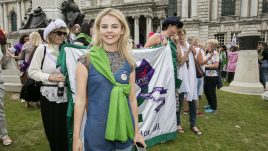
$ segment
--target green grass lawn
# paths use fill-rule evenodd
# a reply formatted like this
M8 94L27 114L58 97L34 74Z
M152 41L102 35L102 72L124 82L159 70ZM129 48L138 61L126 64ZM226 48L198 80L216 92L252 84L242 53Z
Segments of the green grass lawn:
M217 114L206 114L203 116L197 118L197 125L204 134L200 136L196 136L189 128L188 115L182 115L182 125L186 133L178 136L176 140L157 145L147 150L150 151L268 151L268 101L263 101L260 96L243 95L220 91L217 92L218 98L218 110ZM0 151L49 151L48 145L43 128L39 109L25 108L23 103L21 103L17 100L10 99L11 94L6 94L5 108L8 124L9 133L14 142L12 145L5 147L0 144ZM206 103L205 95L201 100L201 106Z

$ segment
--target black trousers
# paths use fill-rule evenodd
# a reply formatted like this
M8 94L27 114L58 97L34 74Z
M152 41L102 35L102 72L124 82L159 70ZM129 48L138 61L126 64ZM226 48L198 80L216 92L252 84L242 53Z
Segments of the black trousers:
M227 75L227 80L230 84L234 79L235 72L228 72Z
M211 77L205 76L204 85L204 92L209 104L213 110L217 110L217 102L216 89L218 77L216 76Z
M51 151L68 151L68 146L67 127L67 122L66 118L67 108L67 102L65 103L61 103L51 102L41 95L41 109L42 119L45 131L45 133L49 142L50 147Z

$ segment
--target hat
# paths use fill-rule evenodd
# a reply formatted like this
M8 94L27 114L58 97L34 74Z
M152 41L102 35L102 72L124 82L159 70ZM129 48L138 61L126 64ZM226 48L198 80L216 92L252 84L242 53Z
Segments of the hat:
M64 21L60 19L56 19L56 20L49 23L49 24L45 29L43 35L44 39L47 40L49 34L56 29L63 27L66 27L67 29L67 26L65 22Z
M162 22L162 26L171 24L175 25L180 28L184 27L183 26L183 22L181 22L179 18L175 16L171 16L169 17L168 17Z

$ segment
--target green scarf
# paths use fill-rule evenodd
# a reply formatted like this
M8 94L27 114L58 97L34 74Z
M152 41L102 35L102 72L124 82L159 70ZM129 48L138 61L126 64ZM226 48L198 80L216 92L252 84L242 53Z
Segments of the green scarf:
M112 141L118 140L116 141L126 142L129 138L133 139L134 137L134 130L131 117L130 115L130 111L128 105L128 98L130 91L130 84L121 84L117 82L116 81L111 71L111 69L108 57L103 48L95 46L94 45L91 49L90 54L90 61L97 71L105 77L113 84L113 88L111 92L110 101L109 111L108 116L106 127L106 130L105 139Z
M84 33L80 33L76 38L76 39L81 38L85 38L86 41L90 44L92 42L92 38L88 35Z

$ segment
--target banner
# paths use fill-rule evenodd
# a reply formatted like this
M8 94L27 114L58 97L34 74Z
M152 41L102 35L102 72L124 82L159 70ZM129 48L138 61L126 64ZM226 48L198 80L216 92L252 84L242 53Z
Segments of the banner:
M140 132L145 139L148 147L150 147L161 142L161 143L171 139L175 139L177 134L176 121L175 81L174 72L174 67L172 61L172 57L170 45L166 45L168 46L149 49L142 49L134 50L134 56L137 62L136 75L136 94L138 103L139 117L139 124ZM66 77L66 82L70 88L68 91L68 112L67 114L68 126L69 146L72 142L73 118L73 106L75 102L76 82L75 74L76 70L77 59L82 55L89 51L86 47L77 46L69 44L62 44L61 49L57 64L61 66L63 70L63 73ZM83 138L83 129L81 135ZM86 118L85 114L84 118Z
M135 57L137 66L136 71L136 94L138 103L139 123L140 132L145 139L148 147L150 147L156 144L161 142L161 143L171 139L175 139L177 134L176 121L176 114L175 87L174 68L173 66L170 45L168 44L167 46L150 49L142 49L134 50L134 57Z

